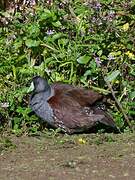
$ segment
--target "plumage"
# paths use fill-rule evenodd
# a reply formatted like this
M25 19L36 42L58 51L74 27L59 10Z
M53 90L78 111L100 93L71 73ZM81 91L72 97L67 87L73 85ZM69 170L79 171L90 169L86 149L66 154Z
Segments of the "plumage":
M103 96L100 94L92 90L87 90L83 88L75 87L71 85L59 83L55 83L51 85L48 84L47 80L46 80L39 76L37 76L33 78L34 89L30 98L30 106L35 113L41 118L53 127L57 128L61 128L62 131L67 133L70 134L78 132L84 132L88 131L98 124L100 123L112 128L116 128L116 126L112 118L103 110L96 106L96 102L102 100Z

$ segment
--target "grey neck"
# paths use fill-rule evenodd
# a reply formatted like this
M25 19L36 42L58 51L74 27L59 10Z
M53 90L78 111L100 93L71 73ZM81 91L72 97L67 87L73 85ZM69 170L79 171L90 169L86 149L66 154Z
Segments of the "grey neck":
M46 96L46 100L49 100L53 95L54 97L54 89L49 86L48 90L45 92Z
M30 106L35 113L41 118L45 121L49 123L49 124L53 124L53 111L48 102L47 101L54 95L54 91L51 87L46 90L48 91L42 91L39 93L33 94L30 99Z
M54 95L54 89L49 86L48 87L46 90L47 91L33 92L31 96L31 101L34 97L38 97L40 100L43 99L47 101L48 100Z

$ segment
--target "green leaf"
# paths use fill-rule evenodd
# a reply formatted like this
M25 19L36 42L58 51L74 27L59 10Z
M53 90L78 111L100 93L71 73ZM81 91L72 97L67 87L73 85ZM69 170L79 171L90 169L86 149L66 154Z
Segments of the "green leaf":
M21 40L17 41L14 43L15 50L16 49L20 49L18 48L22 47L23 41Z
M117 76L121 73L119 72L121 71L117 70L115 71L114 71L109 75L106 77L105 76L105 81L110 82L111 82L117 78Z
M89 62L90 58L89 56L85 55L80 57L77 59L77 62L80 64L87 64Z
M103 50L99 50L97 53L98 56L101 56L103 52L101 51Z
M54 41L61 38L67 36L62 33L58 33L54 35L53 34L52 41Z
M131 95L129 95L131 99L134 99L135 97L135 91L134 91L129 94Z
M53 26L58 27L62 26L61 25L61 22L59 21L55 21L57 22L52 22Z
M135 111L133 110L129 110L129 114L131 115L135 115Z
M40 42L40 41L30 39L26 39L25 43L27 47L31 48L29 47L35 47L39 46Z
M92 71L91 70L87 70L84 74L85 77L87 77L87 76L92 74Z
M40 21L45 20L49 18L52 17L52 14L50 10L46 9L45 9L43 13L40 15L40 20L42 20Z
M39 37L40 32L40 28L38 24L32 23L31 25L27 27L27 38L29 35L29 38L34 38Z

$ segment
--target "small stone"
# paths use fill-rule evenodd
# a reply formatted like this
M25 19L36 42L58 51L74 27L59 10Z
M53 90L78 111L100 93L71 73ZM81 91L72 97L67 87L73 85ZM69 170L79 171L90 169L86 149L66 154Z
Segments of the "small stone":
M78 172L80 172L82 170L78 167L77 167L74 169Z
M115 176L110 174L109 177L113 178L114 180Z
M130 175L126 172L125 174L124 172L124 177L126 177Z
M92 170L92 173L98 173L98 170Z

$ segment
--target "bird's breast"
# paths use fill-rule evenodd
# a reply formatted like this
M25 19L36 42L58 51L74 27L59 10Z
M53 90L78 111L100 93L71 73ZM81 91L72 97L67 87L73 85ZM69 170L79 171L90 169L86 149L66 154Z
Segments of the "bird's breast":
M53 111L49 104L48 104L47 100L42 97L43 98L40 98L36 96L34 97L30 100L30 106L32 109L36 114L38 116L44 120L45 121L49 123L50 124L52 124L54 120L53 119Z

